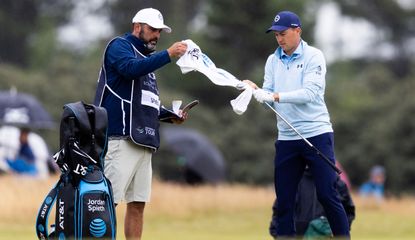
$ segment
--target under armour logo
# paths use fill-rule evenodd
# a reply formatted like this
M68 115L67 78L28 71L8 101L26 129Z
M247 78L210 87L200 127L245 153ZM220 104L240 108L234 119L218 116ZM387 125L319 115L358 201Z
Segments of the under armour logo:
M322 68L323 67L319 66L317 67L317 71L315 72L317 75L321 75L322 73Z

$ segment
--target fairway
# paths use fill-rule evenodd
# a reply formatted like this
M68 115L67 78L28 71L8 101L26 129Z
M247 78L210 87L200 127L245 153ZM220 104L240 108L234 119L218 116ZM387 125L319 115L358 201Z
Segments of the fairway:
M184 186L154 181L152 201L146 209L143 239L153 240L166 239L193 240L243 240L272 239L268 234L268 226L271 214L271 207L274 195L272 187L251 187L238 185L206 186L196 187ZM36 239L34 228L36 215L41 202L57 179L39 180L6 176L0 176L0 189L2 197L0 204L0 239ZM415 239L415 198L407 197L400 199L391 199L379 205L354 197L357 207L357 217L352 226L352 239ZM122 205L117 208L118 222L118 239L124 239L122 221L126 205Z

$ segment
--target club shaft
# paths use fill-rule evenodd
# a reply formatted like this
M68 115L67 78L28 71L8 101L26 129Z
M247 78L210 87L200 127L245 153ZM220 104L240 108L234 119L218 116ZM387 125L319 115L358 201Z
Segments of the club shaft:
M302 135L297 129L293 126L272 106L267 102L264 103L282 120L294 131L296 132L298 136L304 140L307 145L315 150L319 156L321 156L339 175L341 172L341 170L335 166L335 164L325 155L309 141L304 137Z

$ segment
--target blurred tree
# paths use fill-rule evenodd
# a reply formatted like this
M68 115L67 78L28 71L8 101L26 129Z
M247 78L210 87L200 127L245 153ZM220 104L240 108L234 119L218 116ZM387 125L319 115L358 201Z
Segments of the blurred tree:
M413 163L414 153L413 143L415 138L413 119L415 115L414 107L415 103L412 99L412 89L415 83L414 75L410 74L407 78L401 80L401 84L396 84L393 71L387 68L380 63L375 64L364 61L354 61L350 62L338 62L332 65L327 80L326 100L331 111L332 120L336 134L336 156L345 168L352 182L358 185L367 179L370 168L375 165L383 165L386 169L387 179L386 186L388 192L398 193L404 191L410 191L415 192L413 175L415 167Z
M2 0L0 3L0 24L2 27L3 34L0 35L0 62L5 62L15 64L21 66L27 66L29 63L30 55L30 51L33 46L33 40L39 31L41 32L42 27L52 26L48 24L43 24L46 22L51 23L55 27L65 22L68 16L67 14L73 5L73 1L67 0L21 0L17 1L13 0Z
M357 2L336 0L347 15L368 19L385 32L385 38L378 40L392 44L397 49L392 59L372 59L368 54L363 58L351 61L333 63L328 69L326 98L336 133L336 155L347 171L353 183L358 184L364 181L371 166L382 163L387 169L387 190L393 192L414 191L415 164L413 158L415 104L411 91L415 87L414 66L410 42L414 29L412 8L404 8L395 1L389 0ZM190 38L195 41L217 66L230 72L240 79L249 78L261 85L263 75L263 69L267 56L275 50L277 45L273 36L265 33L277 11L288 9L294 11L301 17L303 26L303 37L308 43L313 43L315 15L319 5L329 1L282 1L262 0L256 1L238 0L221 1L217 0L125 1L108 1L99 11L110 16L117 35L131 30L131 19L138 9L150 6L161 10L167 23L174 31L170 34L163 33L158 50L164 49L175 41ZM91 103L95 90L95 86L106 42L101 42L81 52L63 48L56 41L56 28L67 21L73 1L65 0L49 0L15 1L5 0L0 2L0 22L4 33L0 38L0 90L16 86L18 90L36 95L51 113L55 120L59 122L63 104L81 100ZM172 99L181 99L185 102L195 99L200 99L200 105L193 110L185 126L196 129L205 134L218 146L226 158L229 181L262 184L272 183L274 143L277 133L274 113L252 100L247 111L241 116L234 114L228 101L240 94L237 90L213 85L204 75L194 72L182 75L176 64L172 63L156 72L159 81L162 103L169 107ZM46 137L52 152L58 149L58 131L48 131ZM176 161L165 156L155 156L156 166L163 161ZM402 80L396 85L396 77ZM401 64L402 55L406 60Z
M0 18L0 24L2 27L2 31L8 34L1 34L0 39L0 62L9 62L21 65L25 65L26 56L29 43L29 36L33 29L33 22L38 17L38 13L36 10L36 3L30 0L20 1L6 0L0 2L0 9L2 18Z
M377 45L386 43L394 49L393 56L388 59L374 59L373 56L378 58L380 54L372 53L368 48L368 54L366 54L362 57L372 61L383 61L387 67L391 69L396 77L403 78L409 74L410 74L411 63L414 59L413 39L415 36L415 8L406 6L404 1L394 0L367 0L363 1L351 0L335 0L339 5L343 13L353 17L366 19L374 25L376 29L384 33L384 37L377 40L379 41L372 44ZM414 1L405 1L409 3Z

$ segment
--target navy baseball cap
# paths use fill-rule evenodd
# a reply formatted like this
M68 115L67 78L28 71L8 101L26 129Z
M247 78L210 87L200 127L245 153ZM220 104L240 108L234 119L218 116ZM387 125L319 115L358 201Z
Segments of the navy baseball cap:
M282 11L278 13L275 17L271 27L265 32L268 33L271 31L277 31L279 32L287 30L289 28L294 28L301 27L301 23L299 18L295 13L288 11Z

